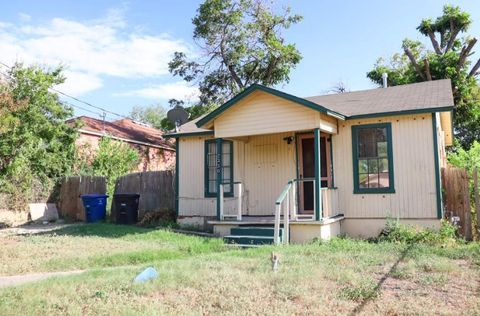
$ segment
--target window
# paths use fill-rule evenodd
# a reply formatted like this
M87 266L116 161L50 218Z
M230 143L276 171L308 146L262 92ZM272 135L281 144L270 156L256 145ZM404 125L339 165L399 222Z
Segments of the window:
M391 127L391 123L384 123L380 124L375 124L352 126L353 161L354 179L354 193L394 193L393 161Z
M217 172L222 172L222 183L224 183L224 196L229 197L233 197L233 143L230 141L221 140L221 153L217 153L217 140L214 139L205 141L205 197L215 197L217 193ZM220 162L220 156L221 158L221 165L217 166L217 162Z

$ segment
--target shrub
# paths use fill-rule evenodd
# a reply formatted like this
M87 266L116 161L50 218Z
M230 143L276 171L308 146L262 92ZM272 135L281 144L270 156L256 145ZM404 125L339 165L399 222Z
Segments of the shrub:
M78 175L85 175L102 176L106 178L107 186L107 194L112 197L114 191L116 179L136 169L139 161L139 155L138 151L130 146L126 143L114 140L108 137L103 137L99 144L98 150L95 152L86 146L82 146L78 149L76 154L77 160L77 165L73 168Z
M401 224L399 220L387 219L386 227L382 231L377 239L380 242L384 241L409 244L412 243L419 243L444 247L456 244L458 240L456 236L456 232L457 228L446 220L442 220L440 229L436 230L429 228L422 228L409 225Z
M49 90L53 86L60 84L64 81L61 68L49 69L44 69L37 67L24 67L20 64L16 64L9 72L6 80L0 83L0 193L5 195L7 201L6 205L7 209L23 211L27 209L27 203L33 201L47 201L58 179L70 172L74 157L74 144L77 133L74 128L63 122L73 115L73 109L59 101L58 96Z

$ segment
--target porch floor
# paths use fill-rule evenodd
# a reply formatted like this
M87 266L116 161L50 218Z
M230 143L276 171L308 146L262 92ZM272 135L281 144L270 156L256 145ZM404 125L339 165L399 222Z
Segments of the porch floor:
M269 224L273 225L275 220L275 216L242 216L242 221L232 220L212 220L208 221L208 224L215 225L264 225ZM321 219L319 222L310 218L300 218L296 220L290 220L290 223L295 224L303 224L310 225L315 224L319 225L328 224L338 221L343 220L345 215L340 214L335 216ZM283 223L283 215L281 219Z

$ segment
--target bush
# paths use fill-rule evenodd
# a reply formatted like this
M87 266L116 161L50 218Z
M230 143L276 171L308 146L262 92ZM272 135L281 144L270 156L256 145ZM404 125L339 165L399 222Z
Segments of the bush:
M420 243L429 245L446 247L455 245L458 241L456 234L457 228L446 220L442 220L440 229L436 230L429 228L422 228L409 225L401 224L399 220L387 219L386 227L382 231L376 241L382 242L383 241L408 244L415 243Z
M9 72L6 80L0 82L0 194L6 195L6 209L22 211L26 210L29 202L48 201L59 178L70 173L74 157L75 140L77 135L76 129L64 123L66 119L72 116L73 110L59 101L58 96L48 89L64 81L61 68L49 69L44 69L36 67L24 67L20 64L16 64Z
M108 137L101 138L97 152L86 146L80 146L77 150L76 155L77 159L77 163L74 169L77 175L83 175L102 176L106 178L107 188L107 194L113 198L114 189L117 178L135 170L138 165L139 159L139 152L126 143L114 140ZM113 199L108 199L108 210Z

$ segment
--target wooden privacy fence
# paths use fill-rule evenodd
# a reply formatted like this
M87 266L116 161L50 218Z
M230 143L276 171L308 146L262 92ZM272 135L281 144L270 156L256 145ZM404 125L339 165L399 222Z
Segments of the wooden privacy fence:
M446 168L442 168L442 181L444 189L444 205L446 218L454 222L454 219L458 219L459 233L468 240L472 240L472 223L470 199L469 178L466 170L464 169L447 166Z
M100 194L106 194L106 182L104 177L96 176L79 176L75 177L67 177L62 180L58 204L59 216L85 221L85 213L82 201L79 195L86 194L91 194L95 193Z
M174 173L171 171L151 171L149 172L133 173L118 178L115 185L115 194L120 193L133 193L140 194L139 207L139 220L146 212L155 211L173 212L175 205L175 186ZM115 207L113 202L112 207L112 217L115 213Z

